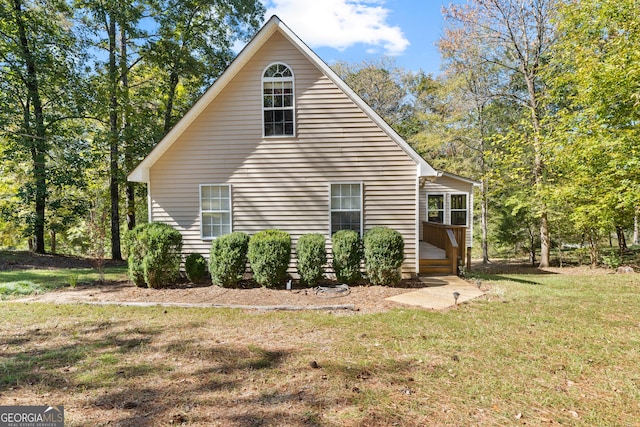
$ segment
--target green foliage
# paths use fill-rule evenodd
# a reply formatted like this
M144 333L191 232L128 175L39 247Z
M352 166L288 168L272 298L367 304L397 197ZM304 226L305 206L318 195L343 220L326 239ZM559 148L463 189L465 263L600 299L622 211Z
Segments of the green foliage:
M179 274L181 260L182 238L181 234L170 226L162 223L149 223L136 226L127 236L129 274L132 281L138 286L146 285L150 288L159 288L172 283L176 280Z
M226 287L230 287L236 285L239 280L241 280L246 268L249 243L249 237L246 233L240 232L233 232L233 233L221 236L213 241L210 252L210 261L209 268L213 283Z
M42 287L35 283L31 281L24 280L20 280L20 281L0 283L0 298L7 296L18 296L29 295L40 292L42 289Z
M401 234L393 229L382 227L376 227L366 232L363 240L364 246L364 253L367 275L371 283L375 285L391 285L396 284L401 280L400 267L404 259L404 242Z
M191 253L186 257L185 262L185 269L187 277L191 282L196 284L202 281L206 274L206 260L201 254L197 253Z
M144 249L141 237L147 224L140 224L133 229L127 232L124 237L124 242L128 255L127 261L128 265L128 271L130 280L138 287L146 287L143 265L144 253Z
M248 257L256 282L265 287L274 287L283 283L286 278L286 274L291 255L291 239L288 233L280 230L272 230L260 231L251 237L249 243Z
M296 246L297 264L297 269L302 283L312 286L316 285L323 277L324 271L324 266L327 261L325 242L325 237L320 234L306 234L299 238Z
M361 279L360 267L362 259L362 244L358 233L352 230L341 230L333 234L332 239L332 248L333 258L332 265L338 281L348 284L353 284Z
M612 250L602 254L601 259L603 264L612 269L616 269L623 264L623 260L618 251L616 250Z

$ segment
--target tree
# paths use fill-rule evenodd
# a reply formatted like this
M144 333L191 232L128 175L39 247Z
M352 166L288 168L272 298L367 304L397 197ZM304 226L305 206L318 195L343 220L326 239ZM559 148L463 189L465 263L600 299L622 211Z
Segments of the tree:
M397 66L392 58L384 57L376 61L365 61L359 64L350 64L343 62L337 62L332 67L335 72L343 80L375 111L390 125L397 130L411 113L407 81L408 75L404 70Z
M256 0L161 0L155 4L154 13L159 27L156 36L146 49L149 63L155 65L161 80L164 103L163 134L167 133L175 123L176 98L179 85L183 85L187 95L179 110L183 113L228 65L234 57L232 47L236 41L248 41L258 29L264 15L264 6Z
M99 78L94 80L98 87L97 93L103 97L103 102L99 102L96 115L108 124L107 138L109 150L109 174L111 254L113 259L121 259L120 216L120 184L124 178L121 168L121 157L123 150L128 163L133 163L129 154L135 144L130 121L132 113L129 85L129 75L133 66L140 60L139 55L131 55L131 48L136 45L130 41L144 36L144 32L139 27L148 5L141 1L123 3L116 1L95 1L89 0L81 5L91 17L85 16L85 22L96 38L94 42L96 47L104 47L107 51L107 58L104 64L97 61L98 66L104 65L104 69L98 71ZM129 229L135 225L135 209L134 190L132 185L126 185L127 219ZM106 112L102 106L107 105Z
M73 95L77 93L70 83L76 81L76 70L81 64L82 56L70 27L71 11L66 2L53 0L40 1L37 5L19 0L1 0L0 5L0 76L4 97L0 119L6 132L3 136L10 146L4 153L19 163L29 161L28 178L21 193L33 208L30 215L28 231L33 237L33 251L40 253L45 253L45 229L47 200L50 193L48 164L55 126L69 116L76 115Z
M637 106L640 99L640 57L637 47L640 43L640 22L637 18L640 11L637 0L603 1L596 2L571 1L559 8L558 41L554 46L548 77L553 89L551 94L556 110L554 125L557 145L562 148L561 157L567 172L562 178L563 195L573 198L578 203L569 217L577 230L592 236L592 262L596 262L598 238L613 229L617 233L620 250L626 250L625 230L631 230L640 202L640 155L638 148L640 113Z
M501 90L495 92L493 96L500 96L516 101L528 111L529 132L525 142L531 151L529 172L532 177L532 206L540 222L541 257L540 266L544 267L549 265L550 244L547 201L545 196L548 183L544 120L545 114L543 99L546 89L541 74L550 48L554 41L555 34L552 22L555 12L555 2L551 0L470 0L466 5L452 5L444 10L446 22L445 34L442 43L451 54L476 59L467 63L472 67L488 64L496 67Z

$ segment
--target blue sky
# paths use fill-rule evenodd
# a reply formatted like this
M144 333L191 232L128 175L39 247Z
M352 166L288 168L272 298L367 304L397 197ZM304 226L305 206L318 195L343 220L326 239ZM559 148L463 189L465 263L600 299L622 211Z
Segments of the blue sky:
M394 57L398 66L413 71L422 70L429 73L437 74L440 69L440 55L435 44L441 35L443 22L441 10L443 4L448 5L451 0L261 0L267 9L266 19L275 13L308 45L326 62L331 63L338 60L352 63L367 60L373 60L385 55Z

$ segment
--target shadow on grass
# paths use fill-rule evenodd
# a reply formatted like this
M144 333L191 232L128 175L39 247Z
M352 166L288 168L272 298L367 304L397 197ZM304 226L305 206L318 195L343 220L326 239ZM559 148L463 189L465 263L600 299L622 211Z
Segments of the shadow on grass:
M0 335L0 392L4 395L41 395L64 396L66 406L75 408L76 425L84 425L101 417L101 421L120 426L143 426L192 424L205 425L212 424L240 426L282 425L301 426L334 426L323 418L323 414L358 406L364 408L363 425L373 425L377 416L386 421L395 421L393 413L377 412L365 401L368 392L381 393L380 384L394 383L394 389L408 390L406 396L399 391L401 399L410 399L411 375L417 367L408 362L385 360L366 367L353 367L340 360L321 361L320 366L300 365L297 349L270 348L267 344L236 343L231 336L211 337L207 324L192 326L189 319L173 323L171 317L166 317L159 323L147 323L144 317L162 316L162 311L145 310L139 312L140 321L119 319L117 315L128 311L105 311L107 317L83 321L86 311L80 310L65 319L52 319L50 326L26 329ZM344 384L347 389L337 398L332 384ZM257 337L257 343L269 342L266 337Z
M71 372L73 367L84 363L96 354L112 349L122 352L130 351L148 341L153 334L158 332L150 329L142 331L147 338L130 340L102 334L104 332L123 325L123 321L110 321L84 327L76 328L55 326L50 329L44 330L38 328L12 334L5 334L0 341L4 349L0 354L3 361L0 367L0 393L10 388L36 385L54 389L69 385L69 378L73 376Z

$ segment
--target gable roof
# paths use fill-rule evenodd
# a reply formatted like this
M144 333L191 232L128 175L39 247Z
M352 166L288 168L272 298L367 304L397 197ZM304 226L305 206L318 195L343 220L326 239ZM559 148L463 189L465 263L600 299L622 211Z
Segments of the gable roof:
M365 102L314 52L274 14L238 55L223 73L194 105L129 175L128 181L149 183L149 170L218 95L244 66L276 31L280 32L311 62L316 66L339 88L406 153L417 164L417 177L438 177L437 171L433 168Z

